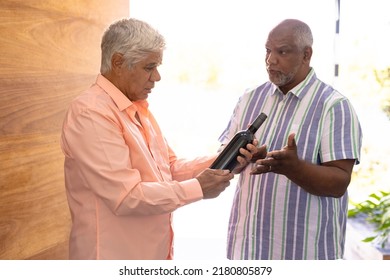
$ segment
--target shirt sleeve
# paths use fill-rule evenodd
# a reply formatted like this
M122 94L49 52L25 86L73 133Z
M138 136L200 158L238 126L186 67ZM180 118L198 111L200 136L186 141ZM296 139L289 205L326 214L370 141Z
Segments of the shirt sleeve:
M321 151L322 161L325 162L344 159L355 159L357 164L359 164L360 158L360 152L362 141L362 130L356 113L348 99L343 99L332 106L325 118L324 131L321 142Z
M233 111L233 113L229 121L227 126L220 136L219 140L223 145L228 143L240 129L239 126L239 116L242 116L243 112L241 110L241 104L243 100L243 96L241 96L238 101Z

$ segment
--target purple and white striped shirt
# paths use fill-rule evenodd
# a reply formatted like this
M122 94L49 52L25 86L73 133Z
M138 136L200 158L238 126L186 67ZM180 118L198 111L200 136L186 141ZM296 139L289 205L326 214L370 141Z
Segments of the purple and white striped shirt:
M283 175L270 172L262 175L249 175L252 166L248 166L240 175L233 202L228 230L227 258L232 259L339 259L343 258L347 217L348 193L340 198L322 197L310 194ZM343 159L355 159L359 163L362 133L358 118L349 100L330 86L318 80L312 68L306 79L284 96L275 85L269 82L247 92L240 97L228 126L219 138L222 143L227 143L237 131L245 129L262 111L269 117L255 134L260 144L267 144L268 151L278 150L287 145L288 135L294 131L299 157L314 164Z

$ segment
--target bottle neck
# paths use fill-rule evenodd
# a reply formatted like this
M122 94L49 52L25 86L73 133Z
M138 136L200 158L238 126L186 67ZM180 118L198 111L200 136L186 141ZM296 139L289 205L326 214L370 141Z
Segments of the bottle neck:
M254 126L255 125L250 125L250 127L246 130L249 132L253 134L258 130L258 127Z
M268 116L263 113L261 113L250 126L247 130L247 131L252 133L254 134L259 128Z

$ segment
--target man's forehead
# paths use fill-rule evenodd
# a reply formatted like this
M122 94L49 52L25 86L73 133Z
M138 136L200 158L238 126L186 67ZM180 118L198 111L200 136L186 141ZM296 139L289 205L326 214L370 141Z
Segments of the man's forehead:
M291 47L295 45L295 39L291 33L281 32L282 33L276 32L274 33L270 33L267 39L266 44L267 45L271 45L279 47L283 47L283 46L287 47Z
M275 40L269 39L268 41L267 39L266 45L267 47L271 47L271 46L275 48L290 48L294 47L294 41L292 40L288 40L284 39L280 40Z

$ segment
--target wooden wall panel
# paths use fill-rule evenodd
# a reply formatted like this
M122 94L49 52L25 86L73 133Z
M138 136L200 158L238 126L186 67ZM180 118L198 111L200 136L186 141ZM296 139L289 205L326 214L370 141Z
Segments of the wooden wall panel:
M64 189L63 168L63 157L59 144L60 131L64 114L71 99L95 81L100 65L100 40L104 30L112 21L129 15L129 0L106 1L102 0L28 0L0 0L0 169L0 259L66 259L68 255L68 240L70 217Z

